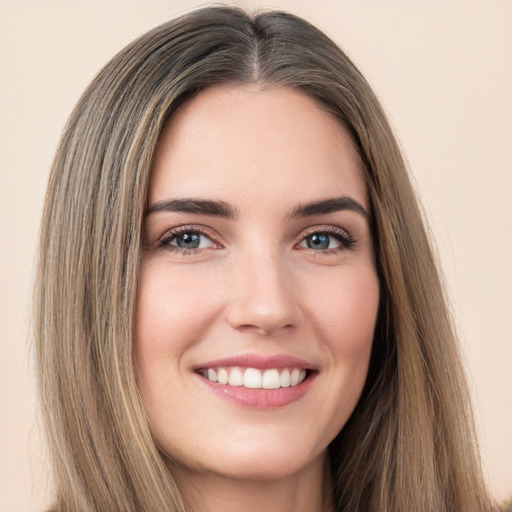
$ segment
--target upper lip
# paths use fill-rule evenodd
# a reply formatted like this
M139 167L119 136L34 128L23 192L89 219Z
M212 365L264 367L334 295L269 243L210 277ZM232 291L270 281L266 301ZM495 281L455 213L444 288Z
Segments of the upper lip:
M206 368L223 367L243 367L260 369L283 368L298 368L306 370L315 370L315 365L296 357L285 354L280 354L268 356L257 354L242 354L213 360L194 366L195 371Z

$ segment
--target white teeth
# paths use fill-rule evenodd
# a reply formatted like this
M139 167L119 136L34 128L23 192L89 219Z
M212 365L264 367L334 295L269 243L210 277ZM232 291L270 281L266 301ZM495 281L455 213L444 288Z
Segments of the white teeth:
M244 383L244 376L242 372L237 368L232 368L229 375L229 378L228 382L230 386L237 386L235 387L242 386Z
M256 369L252 368L247 368L244 373L244 381L243 383L244 387L249 388L257 389L262 387L262 376L260 371Z
M290 382L291 386L294 386L298 384L300 380L300 369L296 368L294 368L291 374L290 378Z
M246 388L255 389L275 389L295 386L305 380L306 376L306 370L298 368L286 368L282 370L274 369L261 370L254 368L246 368L244 371L238 367L227 368L221 367L204 369L200 371L201 375L211 381L224 385L228 385L236 387L242 386Z
M271 369L265 371L262 378L262 388L267 389L276 389L280 387L280 378L279 373L277 369Z
M289 370L288 369L284 369L286 370L283 370L280 376L280 387L288 387L291 385L290 374Z
M229 377L227 372L224 368L220 368L219 367L217 376L218 378L218 383L221 384L227 384L229 379Z

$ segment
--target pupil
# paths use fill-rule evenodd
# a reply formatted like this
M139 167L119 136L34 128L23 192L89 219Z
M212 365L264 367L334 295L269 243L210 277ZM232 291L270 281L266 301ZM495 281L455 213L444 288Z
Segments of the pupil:
M179 247L186 248L198 248L200 241L200 236L194 233L184 233L177 238L176 242Z
M314 234L316 235L312 235L309 237L308 244L309 248L316 249L327 249L329 246L329 237L328 235L318 234Z

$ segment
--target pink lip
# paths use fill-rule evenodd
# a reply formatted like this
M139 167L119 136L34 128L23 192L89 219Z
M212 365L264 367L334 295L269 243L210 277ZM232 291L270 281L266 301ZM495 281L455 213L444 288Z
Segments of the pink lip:
M313 374L301 383L296 386L274 389L253 389L241 387L235 387L227 385L222 385L211 381L199 375L198 376L211 392L220 398L242 406L258 409L268 409L282 407L298 400L306 394L312 383L316 374Z
M242 406L257 409L268 409L282 407L298 400L307 393L317 374L315 366L302 359L283 354L272 356L265 356L257 354L245 354L214 360L195 366L194 370L201 381L212 393L223 399ZM235 367L254 368L262 370L273 368L299 368L313 371L303 382L295 386L275 389L252 389L241 386L237 387L215 383L199 374L199 370L218 367Z
M295 367L307 370L314 370L315 366L304 360L288 355L282 354L271 356L265 356L257 354L242 354L244 355L233 356L206 362L204 364L196 365L193 369L196 371L201 369L219 367L235 367L233 366L254 368L264 370L264 369L277 368L277 369Z

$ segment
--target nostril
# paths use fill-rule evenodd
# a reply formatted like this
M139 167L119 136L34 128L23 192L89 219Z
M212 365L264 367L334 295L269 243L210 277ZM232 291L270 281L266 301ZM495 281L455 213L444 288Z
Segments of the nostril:
M259 323L261 324L249 324L233 325L233 327L242 332L266 334L271 334L279 330L291 331L294 327L293 324L289 323L284 325L275 324L271 324L264 322Z

